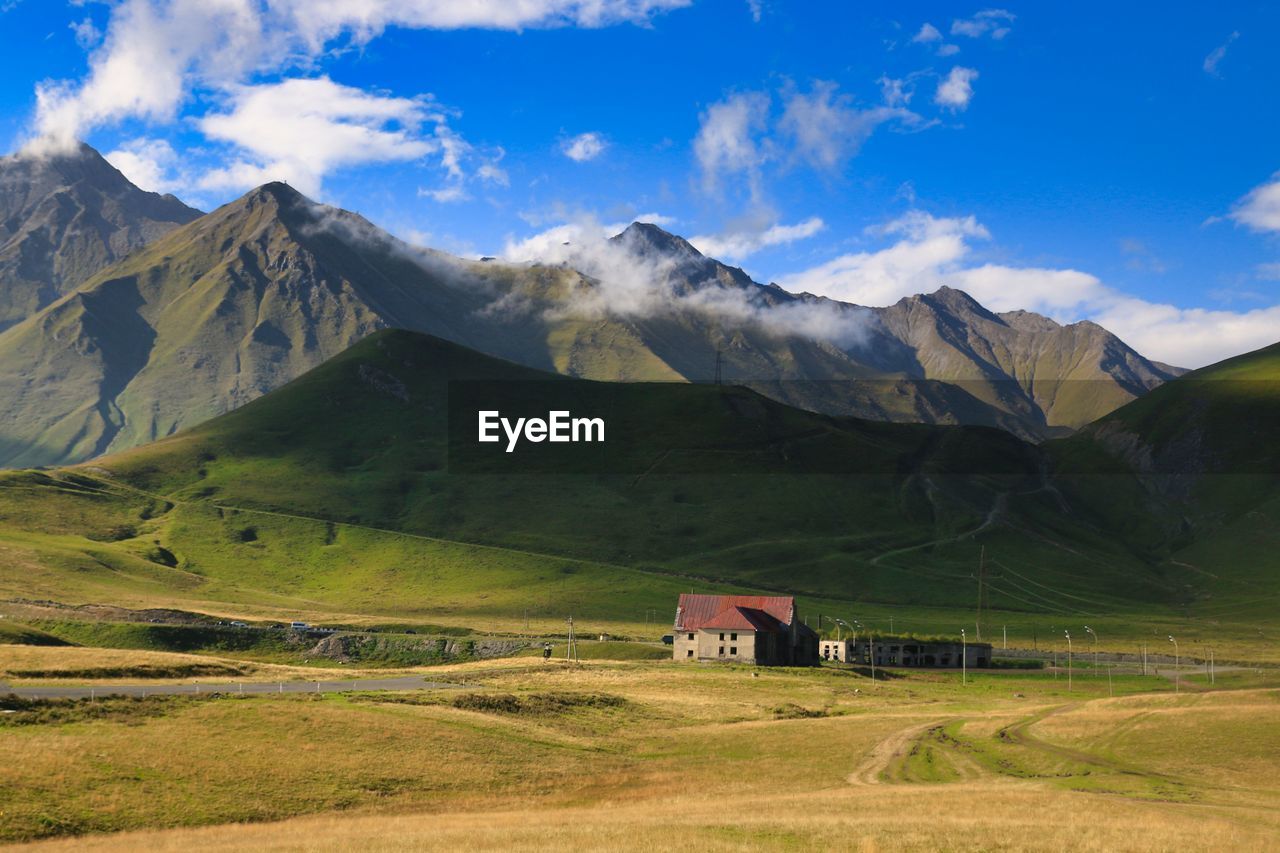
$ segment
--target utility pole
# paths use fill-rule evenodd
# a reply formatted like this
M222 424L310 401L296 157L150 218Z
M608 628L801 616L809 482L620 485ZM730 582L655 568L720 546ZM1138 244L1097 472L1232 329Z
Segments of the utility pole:
M1147 676L1147 651L1146 644L1142 643L1140 648L1142 669L1141 670L1143 676Z
M1068 643L1068 692L1071 692L1072 688L1072 644L1070 635L1068 630L1064 630L1064 635Z
M975 623L976 635L975 633L976 641L980 642L982 638L981 631L981 623L984 598L985 566L985 545L980 546L980 556L978 573L977 578L978 593L977 600L977 611Z
M961 628L962 640L962 685L967 685L967 639L965 629Z
M1208 650L1209 654L1209 673L1211 686L1215 683L1215 671L1213 649L1210 645Z
M722 350L717 346L714 373L714 385L723 385L722 368Z
M1175 693L1180 693L1180 682L1179 675L1180 659L1179 648L1176 639L1171 635L1169 635L1168 639L1175 647Z
M1002 626L1003 638L1003 648L1007 650L1008 647L1007 642L1007 625Z
M1098 657L1097 642L1098 638L1096 632L1090 627L1086 625L1085 628L1086 632L1092 636L1093 642L1093 651L1095 670L1098 668Z
M573 617L570 615L567 620L568 624L568 632L566 652L566 660L578 661L578 656L574 628Z
M873 635L869 634L868 636L869 644L871 668L871 677L874 683L875 681L875 664L874 641Z

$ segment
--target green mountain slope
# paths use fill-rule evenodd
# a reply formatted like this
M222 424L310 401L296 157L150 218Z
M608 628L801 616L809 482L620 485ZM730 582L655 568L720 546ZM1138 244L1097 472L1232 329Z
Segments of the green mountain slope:
M597 613L632 611L691 584L783 589L818 598L937 607L969 606L980 544L1011 572L990 586L990 606L1052 613L1075 606L1069 596L1087 596L1091 607L1162 609L1182 602L1182 586L1163 569L1064 511L1060 497L1045 479L1042 452L997 429L878 423L818 415L787 407L742 388L696 384L613 384L554 378L426 336L384 330L274 393L178 435L55 475L15 473L0 479L0 519L29 591L78 597L101 596L122 583L134 598L167 584L169 595L207 600L290 601L368 611L389 599L418 613L511 611L522 598L548 609L560 594ZM463 379L552 381L587 400L607 403L611 433L630 455L625 464L585 474L469 473L451 468L446 434L449 382ZM92 546L73 541L78 523L95 538Z
M1280 600L1280 402L1280 348L1278 344L1186 374L1110 414L1071 437L1047 444L1061 487L1077 506L1088 507L1093 524L1189 571L1188 585L1205 615L1268 617Z
M134 249L201 215L168 194L163 196L138 189L86 144L72 152L48 155L18 154L0 158L0 331L27 318Z

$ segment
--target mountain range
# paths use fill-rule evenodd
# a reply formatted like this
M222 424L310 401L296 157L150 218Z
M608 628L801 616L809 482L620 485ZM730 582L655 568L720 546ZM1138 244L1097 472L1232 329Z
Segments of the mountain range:
M864 308L754 282L744 271L704 256L686 241L651 224L635 223L579 262L551 264L467 260L406 244L353 213L315 204L284 184L267 184L207 215L134 187L91 149L83 145L76 154L41 162L20 155L0 161L0 202L11 237L0 260L0 298L11 323L0 335L0 466L70 463L145 443L238 407L294 379L381 328L424 332L530 367L591 379L707 382L719 378L812 411L892 421L994 425L1031 440L1067 434L1181 373L1146 359L1100 326L1086 322L1064 326L1030 312L991 313L962 291L945 288L882 308Z

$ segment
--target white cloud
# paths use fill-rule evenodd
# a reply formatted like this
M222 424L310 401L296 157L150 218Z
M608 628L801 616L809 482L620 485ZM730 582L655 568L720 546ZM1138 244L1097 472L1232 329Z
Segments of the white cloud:
M69 24L73 32L77 44L83 49L90 49L101 40L102 34L91 17L86 17L80 21Z
M608 144L598 132L585 132L564 141L561 146L561 152L568 158L577 162L584 162L594 159L604 152Z
M144 190L161 193L175 192L187 186L189 180L181 172L180 157L168 141L157 139L138 138L125 143L119 148L105 154L105 158L131 182Z
M232 95L230 111L206 115L197 124L207 137L231 143L246 154L246 158L205 175L199 183L206 189L244 189L269 180L287 180L305 194L319 195L324 176L334 168L361 163L413 160L434 153L451 177L461 177L459 163L461 142L448 129L440 112L427 100L376 95L320 77L241 87ZM420 133L424 125L434 125L432 135Z
M766 156L758 137L765 130L770 102L769 96L761 91L736 94L711 105L702 113L700 127L694 142L694 151L703 173L704 186L709 190L717 189L721 176L740 174L747 175L754 188L758 183L758 170Z
M970 18L953 20L950 31L952 35L960 35L972 38L979 38L987 35L996 40L1003 39L1011 30L1010 24L1017 18L1013 13L1002 9L991 8L980 11Z
M1225 57L1230 46L1239 36L1239 31L1233 31L1223 44L1222 44L1209 53L1205 58L1202 65L1204 71L1212 76L1219 77L1218 67Z
M819 81L808 94L796 92L786 97L783 114L778 124L779 131L790 143L796 157L816 168L833 169L841 166L859 151L862 145L880 125L895 120L910 123L920 122L920 116L894 104L859 109L850 96L838 93L835 83ZM886 93L887 97L902 98L904 93L901 89L892 88Z
M883 75L877 81L881 89L882 98L885 104L890 107L904 106L909 103L914 94L908 79L893 78Z
M482 181L505 187L510 186L510 181L508 173L494 162L489 162L481 165L476 171L476 177Z
M347 33L358 42L367 42L391 26L424 29L489 29L514 30L573 26L595 28L624 23L644 24L660 13L689 6L692 0L467 0L461 3L456 0L267 0L271 10L317 51L331 41Z
M762 20L763 12L763 0L747 0L748 9L752 18L753 22L758 23Z
M934 218L926 213L914 212L872 231L876 235L902 237L896 243L884 249L846 254L806 271L781 277L777 282L788 290L811 293L861 305L887 305L906 295L935 290L941 283L941 274L954 268L969 252L966 237L985 238L987 232L972 218Z
M920 29L911 40L914 43L931 43L941 41L943 37L942 33L932 24L927 22L922 25Z
M623 23L645 24L659 13L687 6L692 0L361 0L122 0L112 5L104 39L90 55L88 74L80 81L45 81L36 86L37 107L30 151L65 149L95 127L133 117L155 123L173 122L195 93L224 92L247 84L256 73L311 69L332 43L345 37L348 43L364 44L390 27L443 29L478 28L513 30L536 27L600 27Z
M958 54L960 49L956 44L943 44L938 47L936 52L939 57L949 57Z
M430 198L438 203L454 203L468 200L470 196L462 186L454 185L435 189L419 188L418 193L419 197Z
M825 222L819 217L811 217L801 222L790 225L773 223L761 228L733 230L725 234L696 236L689 238L689 242L705 255L723 260L740 260L769 247L788 244L814 236L825 228Z
M608 239L625 225L604 225L589 217L575 222L562 224L520 241L509 240L501 255L511 261L569 265L590 277L549 312L552 316L637 318L661 316L674 312L694 312L731 327L754 325L773 335L797 335L852 347L863 341L867 328L866 313L827 302L793 303L772 306L757 299L753 290L712 284L692 290L676 286L672 276L682 259L635 252L624 242ZM491 306L491 313L529 310L526 304L507 302ZM638 221L653 221L653 216L643 216ZM802 224L801 229L814 227Z
M882 76L878 81L885 104L860 106L852 96L840 92L835 82L815 81L808 92L787 84L776 101L770 93L761 91L736 93L704 109L693 147L701 171L703 188L712 193L720 190L726 178L736 178L746 188L754 206L760 203L763 167L771 162L785 167L803 164L815 169L831 171L844 167L859 151L863 143L882 125L891 124L916 130L933 124L906 108L917 73L900 80Z
M113 8L104 43L90 55L88 77L80 84L46 81L37 85L36 150L70 146L90 128L131 116L155 122L172 122L191 85L199 81L228 81L249 74L261 53L263 37L259 15L251 0L173 0L163 3L152 0L128 0Z
M962 111L967 108L973 96L972 81L978 78L979 73L974 69L957 66L952 68L947 77L939 84L935 96L935 103L954 112Z
M1255 268L1255 277L1261 280L1280 281L1280 262L1269 262L1258 264Z
M1280 338L1280 305L1241 312L1195 308L1188 309L1115 294L1111 303L1100 307L1088 317L1110 330L1147 357L1185 367L1200 367L1236 355L1276 343Z
M791 291L805 291L857 304L883 306L913 294L931 292L944 285L961 288L994 312L1022 309L1040 312L1064 323L1087 319L1102 325L1145 356L1176 365L1197 367L1273 343L1280 338L1280 305L1239 312L1180 307L1144 300L1119 292L1086 271L971 263L972 241L990 239L988 231L972 217L940 219L916 210L883 226L868 230L868 235L897 238L892 244L879 249L843 255L811 269L779 278L779 284Z
M1280 232L1280 172L1271 181L1255 188L1236 203L1230 214L1230 218L1254 231L1261 232Z

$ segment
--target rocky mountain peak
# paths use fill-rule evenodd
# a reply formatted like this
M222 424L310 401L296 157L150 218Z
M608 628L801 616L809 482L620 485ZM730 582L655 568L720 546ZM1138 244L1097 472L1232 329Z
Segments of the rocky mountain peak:
M674 258L678 260L701 260L706 258L695 247L682 237L671 233L652 223L634 222L611 240L643 256L657 255Z

